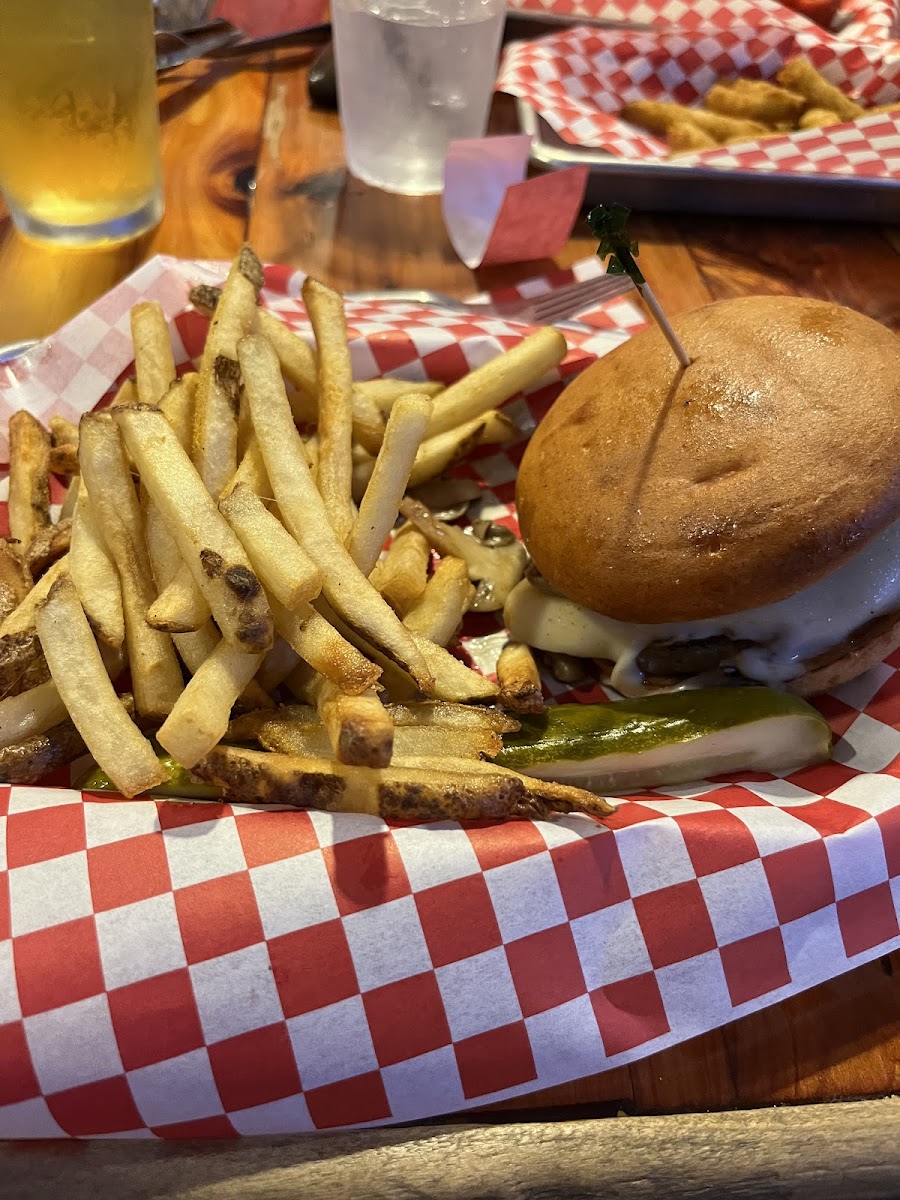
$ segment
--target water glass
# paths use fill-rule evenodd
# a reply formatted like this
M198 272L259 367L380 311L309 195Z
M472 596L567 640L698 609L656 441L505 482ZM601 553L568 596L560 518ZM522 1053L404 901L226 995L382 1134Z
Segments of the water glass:
M505 9L505 0L332 0L332 15L339 102L349 168L355 176L386 191L417 195L441 192L445 153L451 139L480 137L485 131L494 82Z

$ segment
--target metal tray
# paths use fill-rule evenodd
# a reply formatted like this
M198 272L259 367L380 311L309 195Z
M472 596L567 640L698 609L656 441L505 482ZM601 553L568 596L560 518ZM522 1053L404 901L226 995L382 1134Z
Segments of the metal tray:
M595 203L614 200L636 210L846 220L865 222L895 222L900 220L900 180L827 175L813 176L717 169L667 162L637 162L624 160L604 151L569 145L522 99L516 100L521 131L532 135L531 163L536 167L551 170L578 165L588 166L590 170L586 202Z

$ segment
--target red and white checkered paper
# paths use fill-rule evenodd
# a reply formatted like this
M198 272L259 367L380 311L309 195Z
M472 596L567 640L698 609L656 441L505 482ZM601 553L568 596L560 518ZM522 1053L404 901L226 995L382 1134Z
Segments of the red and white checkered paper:
M316 1130L422 1118L509 1097L627 1063L778 1001L900 945L900 660L899 656L820 702L836 733L835 762L779 778L757 774L630 796L603 824L577 814L542 823L390 825L367 816L98 797L63 788L0 786L0 1137L222 1136ZM8 410L21 400L40 415L90 409L128 364L127 311L136 299L155 295L174 318L173 343L182 362L200 349L205 321L183 310L190 282L220 279L222 267L156 259L50 340L30 361L0 376L0 398ZM450 379L524 336L525 326L401 304L350 305L357 374ZM567 377L641 326L636 308L619 299L594 312L561 371ZM513 524L513 476L523 446L488 450L466 469L485 484L484 512ZM296 273L270 269L265 299L303 329ZM483 616L467 630L467 651L488 670L503 635ZM512 403L512 414L525 426L540 416L560 388L557 380ZM602 700L601 688L567 692L555 684L556 700ZM562 272L516 289L530 295L573 277ZM595 260L575 268L576 275L598 270Z
M837 32L826 31L774 0L621 0L614 5L602 5L602 16L658 24L660 28L643 33L574 26L535 41L511 44L502 62L497 88L525 99L566 142L607 151L626 160L664 160L670 151L663 141L618 118L623 106L637 100L671 100L690 105L697 103L717 80L732 77L771 78L792 57L807 56L827 79L872 107L900 99L900 0L854 0L844 6L836 21ZM894 115L714 149L677 159L681 165L697 164L721 169L893 179L900 178L900 115ZM556 0L547 5L526 0L513 6L587 15L598 14L598 4Z

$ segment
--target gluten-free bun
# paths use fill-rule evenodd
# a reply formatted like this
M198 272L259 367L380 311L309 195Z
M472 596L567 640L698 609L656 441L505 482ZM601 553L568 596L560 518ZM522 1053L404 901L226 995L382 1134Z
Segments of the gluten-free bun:
M778 601L827 575L900 516L900 338L873 320L845 307L808 298L747 297L710 304L672 322L692 362L683 370L657 328L643 332L592 365L565 390L533 435L520 467L516 493L521 533L539 571L557 591L590 609L624 621L656 623L716 617Z

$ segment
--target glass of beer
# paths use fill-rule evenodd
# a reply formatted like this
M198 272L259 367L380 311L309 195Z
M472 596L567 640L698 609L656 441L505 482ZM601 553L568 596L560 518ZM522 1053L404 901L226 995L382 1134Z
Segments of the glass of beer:
M152 0L0 0L0 185L16 227L27 236L57 243L98 243L132 237L159 223L163 209Z

